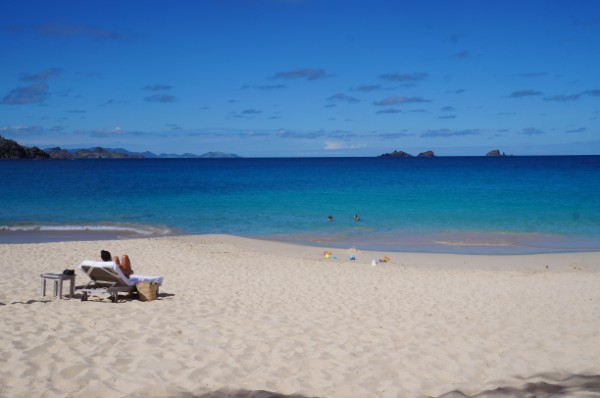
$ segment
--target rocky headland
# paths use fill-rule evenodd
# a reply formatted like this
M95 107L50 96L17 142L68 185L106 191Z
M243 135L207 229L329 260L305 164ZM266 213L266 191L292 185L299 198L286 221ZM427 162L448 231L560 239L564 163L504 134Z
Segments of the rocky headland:
M37 147L27 147L20 145L14 140L6 139L0 135L0 159L49 159L50 155L45 152Z

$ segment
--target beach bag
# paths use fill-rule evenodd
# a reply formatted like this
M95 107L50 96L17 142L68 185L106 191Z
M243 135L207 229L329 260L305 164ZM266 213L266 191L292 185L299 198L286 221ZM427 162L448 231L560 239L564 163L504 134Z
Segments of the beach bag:
M157 299L158 284L155 282L141 282L136 284L136 288L138 292L138 296L140 301L153 301Z

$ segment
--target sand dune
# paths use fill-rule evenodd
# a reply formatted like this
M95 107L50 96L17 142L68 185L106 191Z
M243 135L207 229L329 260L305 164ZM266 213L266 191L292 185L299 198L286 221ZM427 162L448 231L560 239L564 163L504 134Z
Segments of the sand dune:
M384 253L331 249L338 259L325 259L321 253L326 249L214 235L131 240L0 245L0 397L275 397L291 396L346 398L350 397L491 396L500 393L516 395L559 393L576 396L600 396L600 252L521 256L473 256L428 254ZM39 273L74 268L84 259L97 259L102 248L116 254L129 253L136 273L165 275L165 280L159 300L149 303L124 299L116 305L105 298L91 297L88 302L39 297ZM391 258L390 263L370 264L386 255ZM88 281L86 276L78 273L78 285ZM354 253L356 261L346 259Z

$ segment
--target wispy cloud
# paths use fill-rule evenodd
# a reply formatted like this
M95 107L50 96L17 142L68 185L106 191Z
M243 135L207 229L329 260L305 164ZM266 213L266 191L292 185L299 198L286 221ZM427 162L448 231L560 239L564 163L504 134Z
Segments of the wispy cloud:
M242 119L250 119L254 118L254 116L262 113L262 111L260 110L255 109L251 108L248 108L238 112L237 111L233 111L228 114L228 118L235 119L235 118Z
M415 136L415 134L414 133L402 132L391 132L387 133L378 133L377 136L378 138L387 140L390 139L395 139L408 137Z
M379 114L393 114L402 113L402 110L395 108L389 108L381 110L380 110L375 113Z
M452 55L452 57L460 59L464 59L469 57L470 53L468 50L464 50L459 52L458 52Z
M364 148L367 146L364 144L360 144L341 141L331 140L326 140L323 149L328 150L334 150L353 149L357 149Z
M544 98L545 101L566 102L579 100L581 96L580 94L574 94L570 95L556 95Z
M293 131L285 129L278 129L275 133L275 137L286 139L302 139L307 140L305 139L311 140L323 138L328 136L327 132L322 130L306 132Z
M268 132L259 132L252 130L248 130L250 131L245 131L237 133L237 136L243 139L246 139L259 138L271 136L272 134Z
M323 79L330 76L324 69L299 68L293 70L278 72L271 78L276 79L283 79L288 80L305 79L311 81Z
M169 90L173 87L172 86L163 84L148 84L142 89L149 91L164 91Z
M51 23L34 26L30 28L24 27L26 29L33 29L38 34L45 37L85 37L100 40L121 40L131 38L131 36L127 34L113 30L99 27L82 25L74 25L66 24Z
M420 103L431 102L431 100L428 100L421 97L413 97L395 96L391 96L393 97L388 97L380 101L372 103L377 106L387 106L400 105L412 103Z
M0 135L24 136L38 135L44 132L43 128L39 126L31 126L16 125L12 126L0 126Z
M600 89L595 89L593 90L588 90L583 92L583 94L593 96L600 96Z
M241 112L242 114L247 115L259 114L263 112L262 111L250 108L251 109L246 109Z
M565 131L565 133L581 133L586 131L586 128L584 127L580 127L582 128L573 129Z
M282 84L277 84L273 85L245 85L240 88L245 89L253 89L267 91L277 90L287 88L287 86Z
M521 134L526 135L532 136L536 135L540 135L545 134L545 132L539 129L535 128L524 128L521 132Z
M179 124L175 123L168 123L170 124L166 124L166 127L172 130L183 130L183 129Z
M111 128L101 128L93 130L90 134L91 136L96 137L109 137L122 136L126 134L126 131L124 130L120 127L115 127Z
M460 136L479 135L482 133L478 130L460 130L440 129L437 130L430 130L421 134L420 133L420 137L430 138L435 137L449 137Z
M379 78L390 81L401 82L412 82L424 80L428 77L428 73L390 73L384 74L379 75Z
M12 90L2 99L1 103L9 105L22 105L26 104L39 103L43 102L47 95L48 91L48 84L41 82L22 87L18 87Z
M549 75L545 72L525 72L527 73L522 73L517 76L519 76L529 78L543 77Z
M542 94L540 91L533 90L529 89L525 90L520 90L512 92L509 96L509 97L514 98L519 98L533 96L538 96Z
M451 43L456 44L460 41L465 38L465 35L460 33L453 33L446 37L446 41L450 42Z
M355 103L360 102L360 100L356 98L347 95L343 93L337 93L327 98L328 101L338 102L349 103Z
M378 91L378 90L382 89L382 86L380 85L361 85L353 89L353 91L368 92Z
M20 78L21 81L40 82L46 81L60 73L62 69L56 68L49 68L34 74L22 74Z
M143 99L148 102L159 103L172 103L177 101L176 97L172 95L166 94L153 94L155 95L148 96Z

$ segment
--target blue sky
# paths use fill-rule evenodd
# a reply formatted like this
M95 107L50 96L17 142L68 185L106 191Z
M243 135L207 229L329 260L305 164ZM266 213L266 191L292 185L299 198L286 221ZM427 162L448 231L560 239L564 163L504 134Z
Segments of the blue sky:
M600 154L600 1L379 1L276 0L164 1L52 1L0 0L0 135L28 146L75 148L97 146L161 153L224 151L246 156L373 156L399 149L413 154L432 149L438 155L481 155L494 148L514 155Z

